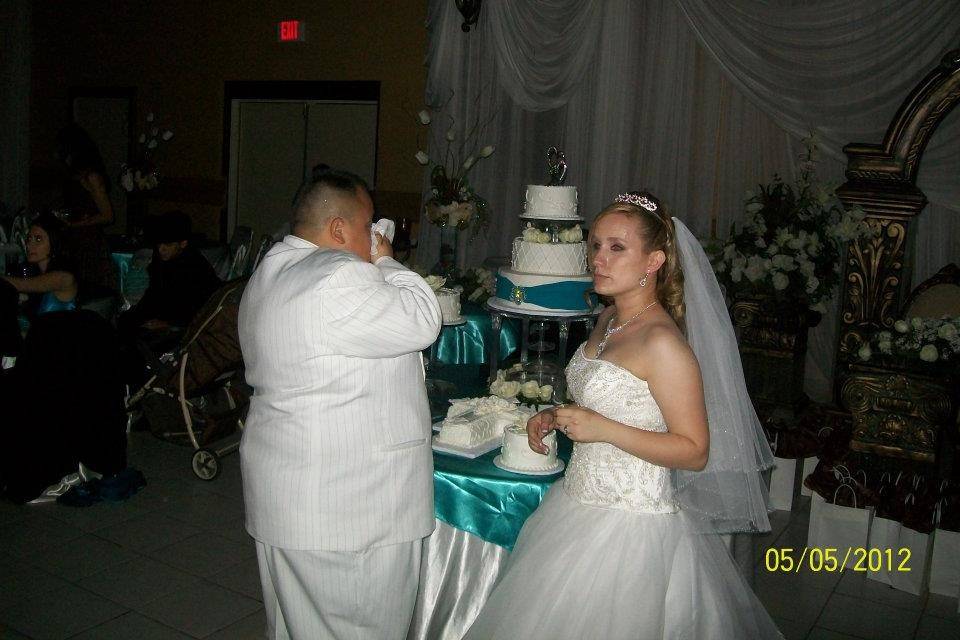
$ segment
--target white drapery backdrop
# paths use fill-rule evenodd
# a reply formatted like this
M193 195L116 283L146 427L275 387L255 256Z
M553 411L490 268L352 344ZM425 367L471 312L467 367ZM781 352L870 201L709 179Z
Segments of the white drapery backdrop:
M826 0L815 2L724 0L486 0L477 25L467 35L460 30L461 17L450 0L430 0L427 105L443 105L455 128L479 119L490 122L483 143L496 144L497 152L474 169L470 181L488 202L492 224L483 233L461 232L460 264L474 266L490 256L504 256L521 227L519 219L525 185L546 181L545 149L555 144L565 152L569 167L566 184L578 186L582 214L588 221L619 192L643 187L655 192L698 236L726 235L732 223L741 220L744 192L777 173L793 177L802 135L816 131L825 152L820 177L835 183L842 181L842 146L849 142L881 142L887 125L910 90L947 51L960 46L960 5L953 0ZM960 255L960 155L956 145L960 122L953 113L931 139L918 180L932 202L917 225L914 283ZM817 400L830 398L837 317L834 310L810 336L806 390ZM437 254L439 230L421 221L419 260L429 266Z

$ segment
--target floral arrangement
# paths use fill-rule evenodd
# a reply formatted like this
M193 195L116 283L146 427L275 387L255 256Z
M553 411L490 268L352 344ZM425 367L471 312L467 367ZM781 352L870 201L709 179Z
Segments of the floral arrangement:
M491 394L506 399L518 399L521 404L533 406L549 402L553 396L553 386L548 384L540 386L536 380L529 380L523 381L506 379L507 375L517 373L522 370L522 364L516 364L508 370L498 370L496 378L490 385L489 390Z
M462 287L462 295L469 301L477 304L482 305L495 293L496 281L496 274L490 270L479 267L475 267L458 274L457 281L457 285Z
M960 317L949 317L945 316L939 319L913 317L899 320L894 323L893 332L886 330L877 332L858 350L858 356L863 362L876 358L892 357L907 360L919 360L926 363L947 362L957 359L960 354Z
M424 128L433 125L432 131L439 132L445 125L445 132L442 139L435 139L431 147L438 156L432 157L421 149L414 155L418 163L430 170L431 197L425 205L428 221L440 227L452 227L462 231L476 218L478 229L486 226L486 202L474 189L467 179L468 174L479 161L492 155L496 148L491 145L480 145L478 141L482 136L488 122L481 123L479 117L467 127L466 133L459 132L454 117L442 113L449 100L431 114L426 108L417 113L417 120Z
M583 232L579 224L569 228L551 231L541 230L528 222L522 233L523 240L527 242L544 244L553 243L580 243L583 239Z
M801 159L799 176L794 184L785 183L777 174L768 185L759 185L759 192L748 191L745 208L748 217L744 228L738 232L732 229L727 242L706 247L719 281L729 295L764 295L773 297L779 303L792 306L800 305L821 313L825 312L824 302L831 296L840 279L839 266L847 244L854 239L875 237L876 232L864 219L865 213L858 206L846 211L834 192L836 188L822 186L816 179L817 147L813 137L804 140L806 150Z
M137 141L137 159L128 164L121 164L120 183L127 192L152 190L159 185L159 175L156 164L156 159L167 142L173 138L174 134L170 128L162 129L157 123L157 118L153 112L149 112L146 117L147 131L141 133Z
M472 268L462 271L457 270L450 276L426 275L426 270L418 265L406 265L412 270L421 275L433 290L437 291L449 282L449 288L459 291L462 297L481 306L495 293L496 279L495 273L482 267Z

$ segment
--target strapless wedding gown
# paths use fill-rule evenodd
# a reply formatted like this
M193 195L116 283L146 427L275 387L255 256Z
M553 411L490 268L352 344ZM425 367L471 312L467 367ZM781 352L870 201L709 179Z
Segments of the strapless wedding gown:
M783 638L764 608L743 579L720 536L696 533L674 497L670 470L644 461L606 443L575 443L565 478L557 482L524 526L502 576L466 638L473 640L502 639L581 639L762 640ZM569 392L578 404L622 423L650 431L666 432L664 419L645 381L607 360L586 358L582 344L566 369Z

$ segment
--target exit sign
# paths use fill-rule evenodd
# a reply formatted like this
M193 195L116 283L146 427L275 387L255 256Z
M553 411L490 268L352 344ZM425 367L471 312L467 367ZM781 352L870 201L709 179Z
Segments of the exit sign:
M278 42L301 42L305 41L305 23L299 20L286 20L278 22L277 28Z

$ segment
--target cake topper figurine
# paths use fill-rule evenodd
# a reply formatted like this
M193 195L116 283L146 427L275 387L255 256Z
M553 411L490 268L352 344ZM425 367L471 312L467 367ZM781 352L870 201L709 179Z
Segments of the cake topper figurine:
M548 186L561 186L564 182L567 170L567 166L563 152L559 151L556 146L551 146L547 152L548 175L549 177Z

